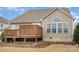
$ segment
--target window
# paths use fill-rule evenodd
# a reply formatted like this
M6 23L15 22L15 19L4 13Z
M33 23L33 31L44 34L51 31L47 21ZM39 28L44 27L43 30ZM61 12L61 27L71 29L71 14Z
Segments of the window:
M58 33L62 33L62 23L58 23L57 26L58 24Z
M49 24L47 24L47 33L53 33L51 34L56 33L68 33L68 23L67 22L63 22L58 18L54 18L53 22Z
M49 24L47 24L47 33L51 33L51 25Z
M3 24L1 24L1 27L3 27Z
M59 22L62 21L58 18L54 18L53 22Z
M59 23L55 22L57 23L52 23L52 33L62 33L62 23L57 22Z
M52 26L52 33L56 33L56 23L53 23Z
M63 23L63 31L64 33L68 33L68 27L67 23Z

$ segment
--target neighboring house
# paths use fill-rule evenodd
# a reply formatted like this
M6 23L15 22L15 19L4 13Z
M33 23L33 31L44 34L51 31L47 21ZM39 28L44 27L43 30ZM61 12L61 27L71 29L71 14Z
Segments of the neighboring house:
M0 31L2 31L7 28L9 27L9 22L8 24L7 20L3 19L5 18L0 17Z
M38 25L42 26L43 30L43 34L42 32L43 37L42 35L43 41L52 42L72 42L73 40L72 27L73 23L72 25L73 19L73 18L68 8L53 8L55 9L52 8L50 9L36 10L32 10L27 12L20 16L10 22L11 26L10 28L13 29L19 29L20 27L20 25L29 25L27 24L34 25Z

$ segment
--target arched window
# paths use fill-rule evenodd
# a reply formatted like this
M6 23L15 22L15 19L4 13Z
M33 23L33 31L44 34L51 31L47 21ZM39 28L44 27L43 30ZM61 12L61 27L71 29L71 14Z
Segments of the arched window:
M52 22L52 33L62 33L62 23L60 19L61 18L56 17L58 18L54 18L54 20ZM54 25L55 25L55 26L54 27Z
M63 22L57 17L58 18L54 18L54 20L49 24L47 24L47 33L68 33L68 23L67 22Z
M54 18L53 22L61 22L61 20L57 17L58 18Z

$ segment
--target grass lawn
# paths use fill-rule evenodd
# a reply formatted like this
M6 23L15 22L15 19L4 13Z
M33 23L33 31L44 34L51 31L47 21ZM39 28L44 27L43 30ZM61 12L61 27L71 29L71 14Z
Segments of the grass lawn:
M62 44L52 44L44 48L29 48L17 47L0 47L0 52L75 52L79 51L79 50L78 46L74 45L68 45L64 44L66 45Z

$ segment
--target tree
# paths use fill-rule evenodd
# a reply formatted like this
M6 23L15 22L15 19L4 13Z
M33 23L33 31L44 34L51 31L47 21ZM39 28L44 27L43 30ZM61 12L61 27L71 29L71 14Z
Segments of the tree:
M78 24L75 29L74 32L73 36L74 40L73 41L78 44L79 42L79 24Z

